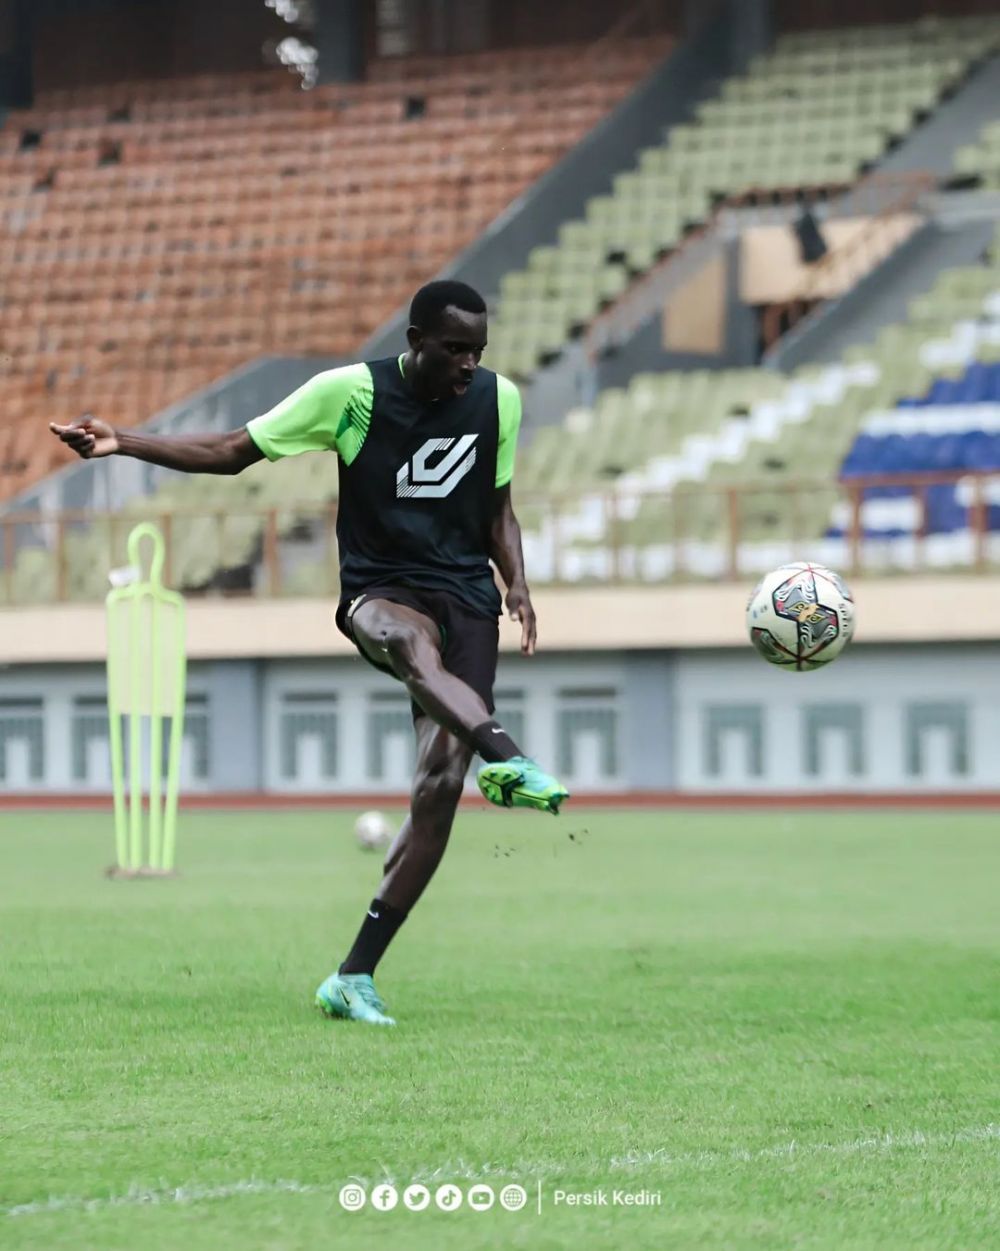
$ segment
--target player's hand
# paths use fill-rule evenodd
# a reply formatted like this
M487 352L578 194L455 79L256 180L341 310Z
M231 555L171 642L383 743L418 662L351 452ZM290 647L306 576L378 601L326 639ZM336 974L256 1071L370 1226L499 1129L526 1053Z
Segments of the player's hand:
M510 586L506 598L506 605L512 620L520 621L522 627L521 652L527 656L534 655L537 634L535 613L530 600L530 596L526 584L521 583Z
M50 430L65 444L81 458L87 459L111 455L118 451L119 443L115 430L107 423L86 413L65 426L49 423Z

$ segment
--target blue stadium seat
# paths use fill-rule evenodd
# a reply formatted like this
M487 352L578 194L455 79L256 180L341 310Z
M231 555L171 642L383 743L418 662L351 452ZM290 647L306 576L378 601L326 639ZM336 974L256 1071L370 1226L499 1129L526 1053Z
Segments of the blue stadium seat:
M878 415L877 433L860 431L842 463L841 477L846 480L894 474L911 477L919 473L975 471L1000 473L1000 415L995 407L1000 403L1000 362L974 362L958 379L938 378L928 388L925 395L904 398L895 405L900 414L900 432L891 431L891 414ZM969 529L974 523L970 512L974 488L942 484L927 487L925 525L929 534L948 534ZM913 518L919 517L912 486L883 486L866 488L863 497L862 529L865 536L882 540L911 537L914 531L895 524L873 525L875 519L894 524L897 512L881 502L910 500ZM1000 530L1000 507L994 494L987 497L987 527ZM836 526L827 532L829 537L843 537L844 529ZM866 505L877 505L873 513Z

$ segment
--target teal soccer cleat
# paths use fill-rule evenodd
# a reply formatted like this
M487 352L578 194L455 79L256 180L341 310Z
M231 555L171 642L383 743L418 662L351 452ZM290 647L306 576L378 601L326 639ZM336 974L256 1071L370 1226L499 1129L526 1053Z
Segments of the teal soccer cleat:
M327 1016L364 1022L369 1024L395 1026L396 1021L385 1013L385 1005L375 989L372 977L368 974L341 974L335 971L316 990L315 1003Z
M569 797L569 793L559 781L545 772L533 761L525 757L514 757L504 762L486 763L478 769L477 780L480 791L489 802L502 807L529 807L558 815L561 803Z

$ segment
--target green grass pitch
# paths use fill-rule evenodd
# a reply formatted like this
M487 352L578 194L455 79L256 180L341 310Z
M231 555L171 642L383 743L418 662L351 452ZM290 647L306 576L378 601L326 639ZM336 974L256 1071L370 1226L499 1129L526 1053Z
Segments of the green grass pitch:
M577 809L553 819L472 809L463 813L439 875L388 954L377 980L400 1027L385 1031L324 1020L312 1007L313 990L348 944L378 880L379 860L355 847L348 813L182 813L178 881L108 882L100 876L113 848L110 818L97 813L0 814L0 1247L101 1249L340 1248L630 1248L964 1249L1000 1246L1000 906L1000 819L993 813L592 813ZM351 1178L524 1184L530 1198L523 1211L342 1211L337 1194ZM555 1206L555 1190L606 1193L607 1207ZM660 1207L614 1206L614 1190L660 1192Z

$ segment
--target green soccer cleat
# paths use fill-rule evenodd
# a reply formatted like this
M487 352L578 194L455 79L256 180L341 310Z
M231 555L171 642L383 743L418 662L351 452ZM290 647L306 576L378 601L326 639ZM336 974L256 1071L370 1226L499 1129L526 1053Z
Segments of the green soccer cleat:
M558 815L561 803L569 797L569 793L559 781L545 772L531 759L519 755L507 761L483 764L477 772L477 781L481 793L490 802L501 807L530 807Z
M394 1026L396 1021L385 1013L385 1005L376 991L371 974L341 974L335 971L316 990L315 1003L327 1016L365 1022L370 1024Z

